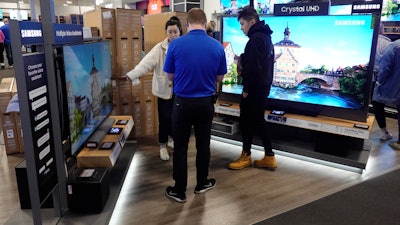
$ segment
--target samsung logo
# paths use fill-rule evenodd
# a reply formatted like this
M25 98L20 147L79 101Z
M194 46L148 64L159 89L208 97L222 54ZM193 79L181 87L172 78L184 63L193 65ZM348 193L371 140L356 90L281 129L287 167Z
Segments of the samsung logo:
M21 30L21 37L24 38L40 37L42 37L42 30Z
M376 9L380 9L380 4L361 4L359 5L353 5L353 10L361 10Z
M334 25L337 26L364 26L365 24L365 20L335 20Z

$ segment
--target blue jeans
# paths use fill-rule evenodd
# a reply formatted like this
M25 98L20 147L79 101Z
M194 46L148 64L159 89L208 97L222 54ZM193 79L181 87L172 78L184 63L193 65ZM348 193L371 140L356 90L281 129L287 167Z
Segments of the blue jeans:
M187 159L188 145L192 127L193 125L196 141L196 148L197 152L196 159L196 167L197 171L196 175L197 179L197 185L202 185L206 183L207 179L210 160L210 148L211 128L214 112L213 96L201 98L182 98L175 95L172 116L172 124L174 144L173 161L173 178L175 181L175 188L178 193L182 193L186 192L187 182Z

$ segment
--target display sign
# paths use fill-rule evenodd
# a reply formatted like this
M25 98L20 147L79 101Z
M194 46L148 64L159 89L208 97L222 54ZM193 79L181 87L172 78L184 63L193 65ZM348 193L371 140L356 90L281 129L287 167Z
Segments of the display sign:
M32 135L32 145L35 157L36 171L38 181L40 201L43 202L48 195L50 193L57 183L57 177L55 155L52 138L53 134L51 123L51 119L49 99L45 53L34 53L32 54L27 54L23 56L24 68L25 73L26 91L28 101L31 124L30 131Z
M71 24L53 24L54 36L54 44L61 44L76 43L83 42L83 25Z
M19 23L21 42L22 45L27 45L42 44L44 43L42 23L36 22L19 22Z
M317 2L313 3L299 3L279 4L275 4L274 7L274 15L281 16L300 16L321 15L328 15L329 13L329 2Z
M382 7L382 1L354 1L352 4L352 14L357 14L374 13L381 13Z

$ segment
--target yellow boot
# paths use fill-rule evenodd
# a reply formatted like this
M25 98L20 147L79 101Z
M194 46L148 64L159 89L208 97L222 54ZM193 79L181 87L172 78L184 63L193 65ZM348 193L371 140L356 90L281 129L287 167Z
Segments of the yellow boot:
M275 157L276 156L269 156L265 155L261 160L254 160L254 165L257 167L268 168L266 169L275 170L277 167L277 163Z
M230 163L229 166L230 169L238 170L251 166L251 156L248 156L246 152L244 151L242 151L241 156L236 160Z

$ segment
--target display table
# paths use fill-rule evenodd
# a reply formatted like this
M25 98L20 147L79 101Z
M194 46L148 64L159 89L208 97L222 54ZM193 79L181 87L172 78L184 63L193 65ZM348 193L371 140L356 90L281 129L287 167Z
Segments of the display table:
M267 110L265 114L265 118L270 124L272 143L274 149L284 152L308 157L355 168L359 173L365 168L369 155L370 145L368 140L374 123L374 116L368 116L366 122L360 122L322 116L314 117L287 113L281 116L272 114ZM218 101L215 106L215 111L216 115L213 124L212 134L214 138L221 140L225 139L229 140L241 141L240 131L233 133L231 127L237 126L240 113L239 104ZM261 146L262 144L259 139L255 139L253 144Z
M77 166L80 168L110 167L113 167L122 149L124 144L132 129L134 125L133 118L130 116L111 116L109 117L115 119L115 123L111 127L116 130L116 133L111 133L107 134L99 145L95 148L88 148L86 147L81 150L77 156ZM106 147L102 144L109 144ZM125 121L122 123L118 122L120 121Z

